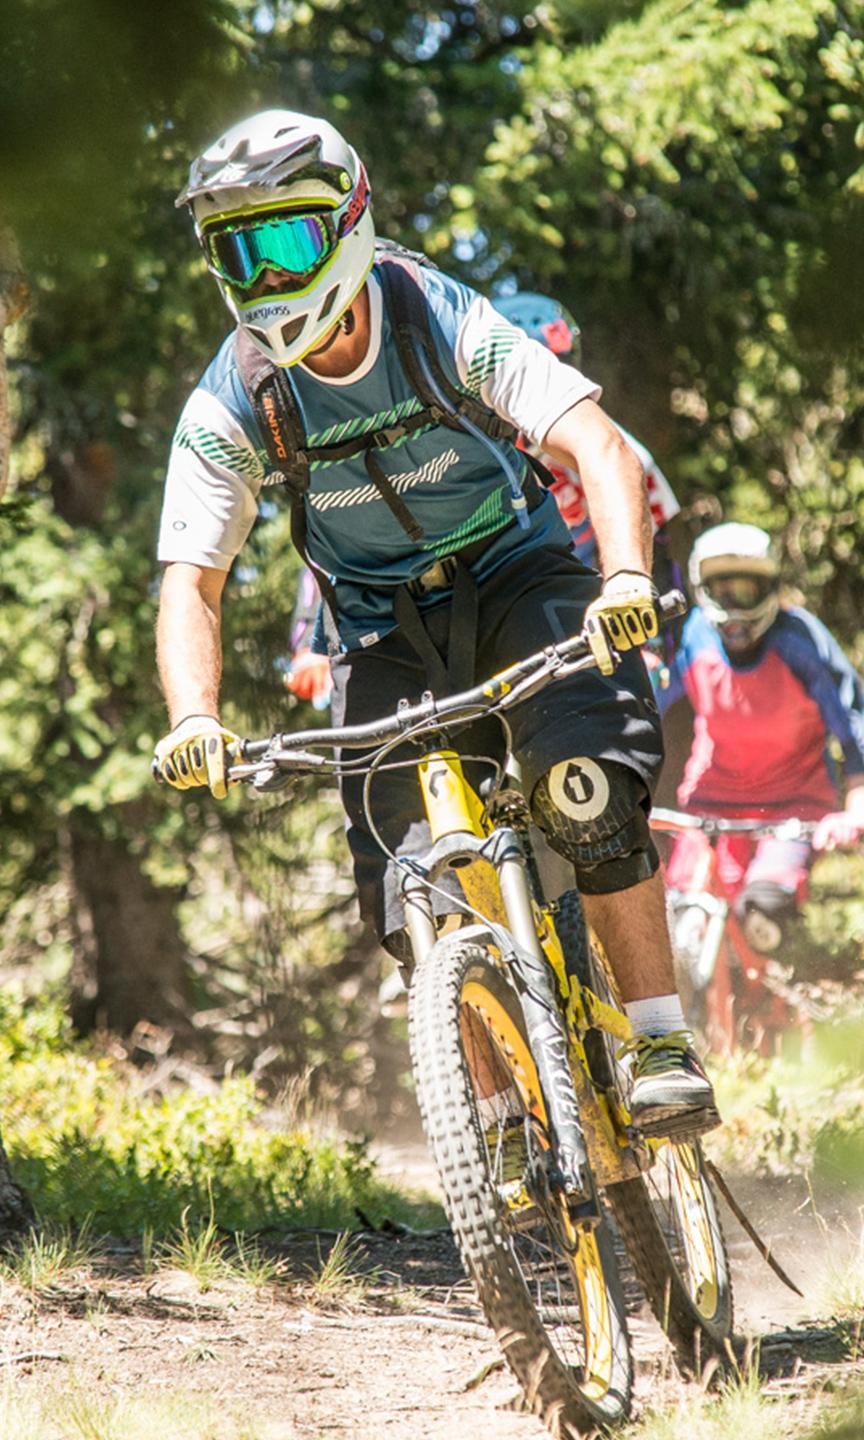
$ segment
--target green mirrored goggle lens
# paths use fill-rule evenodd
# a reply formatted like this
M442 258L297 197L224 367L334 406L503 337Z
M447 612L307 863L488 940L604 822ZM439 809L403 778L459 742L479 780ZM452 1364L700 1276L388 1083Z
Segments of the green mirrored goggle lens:
M246 288L254 283L266 268L275 268L299 277L308 276L332 251L335 237L320 215L284 215L246 224L241 227L216 231L203 237L211 266L223 279L240 288Z
M744 575L710 577L705 583L705 589L711 598L726 609L748 610L756 607L765 599L770 591L770 582L761 577Z

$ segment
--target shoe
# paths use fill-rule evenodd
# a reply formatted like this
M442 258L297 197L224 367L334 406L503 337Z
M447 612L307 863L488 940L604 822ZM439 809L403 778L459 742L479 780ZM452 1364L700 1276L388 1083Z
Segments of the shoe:
M712 1085L690 1044L689 1031L676 1031L662 1036L636 1035L619 1049L618 1056L634 1055L634 1064L630 1103L631 1121L646 1137L688 1141L721 1124Z
M485 1136L493 1178L499 1193L509 1209L521 1210L534 1204L526 1187L529 1164L524 1117L513 1115L496 1122L486 1128Z

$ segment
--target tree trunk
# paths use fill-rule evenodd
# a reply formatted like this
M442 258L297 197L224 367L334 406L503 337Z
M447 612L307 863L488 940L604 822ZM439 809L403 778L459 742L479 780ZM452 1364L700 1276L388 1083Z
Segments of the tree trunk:
M35 1223L35 1215L29 1197L13 1176L5 1150L0 1138L0 1247L31 1229Z
M21 270L16 244L10 231L0 226L0 500L5 493L8 480L11 445L11 429L8 410L5 349L5 330L23 314L29 301L29 291Z
M111 840L86 828L73 814L65 836L66 872L71 891L74 956L71 983L71 1013L77 1029L85 1034L98 1025L128 1036L141 1021L180 1030L187 1029L190 1006L190 981L186 950L176 924L176 892L155 886L141 869L138 857L130 853L122 836Z

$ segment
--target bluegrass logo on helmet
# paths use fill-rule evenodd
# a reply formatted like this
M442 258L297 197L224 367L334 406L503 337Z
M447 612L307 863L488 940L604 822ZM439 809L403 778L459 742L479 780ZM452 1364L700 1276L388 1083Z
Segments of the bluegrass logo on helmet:
M232 127L191 164L188 182L175 204L190 206L199 242L231 314L261 352L278 365L291 366L320 345L361 291L373 263L375 240L366 172L355 151L329 122L289 110L273 110L254 115Z

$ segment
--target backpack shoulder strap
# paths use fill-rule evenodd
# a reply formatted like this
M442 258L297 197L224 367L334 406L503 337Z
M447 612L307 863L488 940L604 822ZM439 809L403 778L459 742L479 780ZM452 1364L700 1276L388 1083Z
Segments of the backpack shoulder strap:
M283 370L263 354L239 325L235 331L234 346L239 375L265 445L269 461L292 494L302 495L309 486L309 468L305 428L293 389Z
M440 421L454 429L464 428L462 421L467 420L493 439L513 439L516 433L515 428L480 401L467 394L453 384L440 362L434 340L422 276L424 257L395 245L389 244L376 250L383 292L401 364L409 383L425 407L438 412ZM425 268L437 268L426 260Z
M280 367L269 361L239 326L235 332L235 351L239 374L262 436L272 468L288 493L290 501L290 530L293 545L315 578L334 626L337 612L335 592L331 580L308 556L304 496L309 484L309 461L305 429L293 389Z

